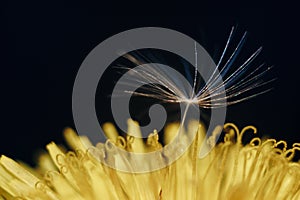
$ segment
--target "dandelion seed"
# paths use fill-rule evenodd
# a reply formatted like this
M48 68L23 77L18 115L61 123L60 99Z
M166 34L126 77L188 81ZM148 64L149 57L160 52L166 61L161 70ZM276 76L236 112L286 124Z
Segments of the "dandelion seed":
M135 83L146 83L150 82L159 84L149 84L145 87L143 92L139 92L131 90L124 91L134 95L154 98L166 103L178 103L197 104L202 108L214 108L223 107L247 100L256 96L270 91L272 89L260 90L257 89L275 80L263 81L262 78L273 67L266 67L264 63L257 67L253 66L255 60L262 51L262 47L258 48L253 54L238 67L234 67L234 64L244 45L246 40L247 32L244 34L227 61L223 65L226 54L230 54L229 50L229 46L233 45L233 37L235 29L232 28L223 52L217 64L217 68L211 72L208 81L197 89L196 85L200 84L200 80L197 74L197 69L198 65L196 43L195 46L195 61L194 65L195 69L193 82L192 85L192 92L184 91L181 89L186 87L180 84L180 79L175 75L171 76L169 71L164 71L154 67L155 64L148 64L152 62L144 56L135 56L128 54L123 56L137 65L146 65L141 69L131 69L132 79L124 83L126 85L136 85ZM236 68L232 73L228 73L234 69ZM251 66L254 70L250 71ZM225 86L225 90L221 89Z

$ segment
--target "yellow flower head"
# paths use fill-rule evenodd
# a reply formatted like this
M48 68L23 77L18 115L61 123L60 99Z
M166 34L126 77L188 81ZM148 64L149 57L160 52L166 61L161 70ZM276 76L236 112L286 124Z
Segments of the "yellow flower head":
M225 132L224 141L215 146L207 156L200 159L198 153L205 136L205 130L202 124L194 121L190 123L187 132L196 127L198 131L195 139L190 147L178 160L164 168L152 172L138 173L125 173L109 167L98 161L91 153L95 148L86 148L86 146L91 145L86 137L80 137L71 129L66 129L64 133L67 142L72 150L67 152L53 142L47 145L48 154L42 154L39 159L38 167L34 170L23 164L19 164L5 156L1 156L0 175L0 198L5 199L27 199L60 200L129 199L144 200L163 199L171 200L194 199L208 200L227 199L250 199L276 199L281 200L292 199L296 200L300 199L300 163L291 161L296 150L300 150L300 143L295 143L291 149L287 149L287 142L270 139L263 141L259 138L254 138L244 146L242 142L243 135L248 131L256 132L255 126L247 126L240 131L234 124L225 124L224 128ZM111 158L111 162L132 165L137 164L128 162L128 158L120 157L113 149L113 144L127 151L140 152L149 152L161 149L162 145L158 141L158 134L154 131L145 142L132 136L120 137L112 124L106 123L103 128L109 138L105 144L97 144L97 150L101 149L105 160ZM174 134L179 129L179 124L174 123L166 126L164 139L166 144L172 141ZM135 121L129 120L128 128L135 131L139 131ZM145 166L152 162L165 162L169 158L165 155L161 159L144 162ZM206 145L214 144L215 134L208 141Z

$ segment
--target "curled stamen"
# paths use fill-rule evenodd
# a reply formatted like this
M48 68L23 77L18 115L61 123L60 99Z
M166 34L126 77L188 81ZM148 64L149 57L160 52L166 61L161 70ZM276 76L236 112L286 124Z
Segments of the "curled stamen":
M117 137L117 143L116 141L117 146L122 148L125 149L127 144L126 143L126 139L125 141L124 137L120 136Z
M75 151L76 155L79 160L82 160L85 156L84 152L80 149L76 149Z
M294 142L293 147L300 147L300 143L295 143Z
M115 146L113 142L109 139L105 142L105 150L107 150L109 152L114 152L115 150Z
M223 142L230 141L231 141L231 140L234 136L238 136L239 134L239 130L235 124L231 123L226 123L224 126L224 130L228 133L225 136L224 140L227 140Z
M289 161L290 161L294 158L296 149L298 151L300 151L300 147L297 147L297 144L296 147L294 147L284 152L283 156L285 156L288 160Z
M61 154L57 154L56 156L56 160L58 165L63 166L65 163L65 156Z
M81 163L78 158L76 154L73 152L68 152L67 155L67 161L69 165L77 169L81 169L82 168Z
M65 159L69 162L77 158L76 154L73 152L71 151L67 153L66 156L67 159Z
M287 143L285 141L281 140L275 144L275 147L277 147L282 144L283 144L283 149L282 149L284 153L286 151L287 147Z
M134 142L135 138L133 136L129 135L127 135L126 138L127 143L132 144Z
M260 138L256 137L257 138L253 138L250 142L250 144L249 142L250 146L254 147L261 146L261 145L262 142Z
M224 126L224 130L227 130L230 135L230 138L235 133L237 139L237 143L240 144L242 144L242 139L245 132L249 130L253 130L254 135L255 134L257 133L257 129L253 126L250 125L245 127L244 127L240 132L237 126L235 124L231 123L226 123ZM234 130L234 132L230 132L230 130ZM229 128L229 132L228 130Z
M242 144L242 139L245 132L249 130L253 130L253 133L256 134L257 132L257 131L256 127L249 125L251 126L248 126L244 127L240 133L239 135L238 133L238 138L237 142L240 144Z
M39 181L35 184L35 188L38 190L42 191L46 191L47 186L46 185L46 184L41 181Z
M224 143L230 143L231 142L231 138L229 134L226 134L224 137Z
M48 171L44 176L44 180L46 184L46 185L51 186L52 184L51 183L53 182L54 178L53 177L58 175L60 174L56 171Z
M127 146L126 146L128 151L132 151L132 146L135 140L136 139L132 136L130 135L127 135L126 138Z
M64 165L60 167L60 172L63 174L65 174L69 172L69 170L67 166L65 165Z

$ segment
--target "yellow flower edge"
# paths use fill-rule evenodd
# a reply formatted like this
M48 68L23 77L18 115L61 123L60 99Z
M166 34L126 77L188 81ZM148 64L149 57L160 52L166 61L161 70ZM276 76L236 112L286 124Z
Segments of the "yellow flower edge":
M86 147L90 145L88 138L79 136L71 129L65 129L64 135L68 144L72 150L67 152L61 147L52 142L47 145L48 154L44 153L39 157L38 167L34 170L22 163L18 163L2 154L0 161L0 199L47 200L127 200L156 200L160 199L167 200L199 199L204 200L239 200L243 199L252 200L267 199L300 200L300 162L292 162L295 151L300 150L300 143L295 143L291 149L287 149L286 141L277 141L273 139L262 140L256 137L244 146L242 140L244 134L248 131L256 132L256 127L248 126L240 130L233 124L229 123L224 125L225 134L224 141L216 145L206 157L199 159L198 153L205 136L205 130L203 124L193 121L189 126L198 128L196 138L186 152L180 158L170 165L162 169L146 173L126 173L108 167L95 159ZM107 123L103 127L109 141L129 151L140 152L150 152L163 147L158 141L158 135L156 131L150 134L146 142L128 136L124 138L119 136L113 124ZM179 124L174 123L165 127L164 142L169 143L178 129ZM128 129L132 132L139 132L139 128L136 122L128 120ZM208 146L214 140L215 134L208 141Z

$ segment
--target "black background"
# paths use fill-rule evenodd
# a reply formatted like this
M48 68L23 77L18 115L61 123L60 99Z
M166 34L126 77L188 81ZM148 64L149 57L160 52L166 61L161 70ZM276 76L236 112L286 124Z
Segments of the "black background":
M272 75L278 79L273 85L274 91L248 101L233 106L228 109L227 122L234 122L240 127L251 124L257 126L260 135L267 135L280 139L286 140L290 143L300 141L298 114L300 110L298 95L299 91L299 30L299 16L297 8L292 5L282 5L265 2L257 2L222 5L214 1L209 5L200 1L196 4L180 1L164 5L148 1L135 3L129 6L128 2L116 3L103 3L71 1L47 2L18 2L10 1L1 3L0 45L1 53L1 82L0 86L1 96L1 108L0 153L18 159L33 163L32 157L36 149L43 148L51 141L62 142L62 130L67 126L74 127L72 116L71 104L72 87L77 71L85 57L94 47L107 38L126 29L148 26L156 26L170 28L184 33L194 38L206 47L209 53L213 52L215 47L222 48L232 26L238 25L240 33L247 30L250 37L244 48L244 53L249 53L260 46L264 47L262 55L267 64L276 66Z

